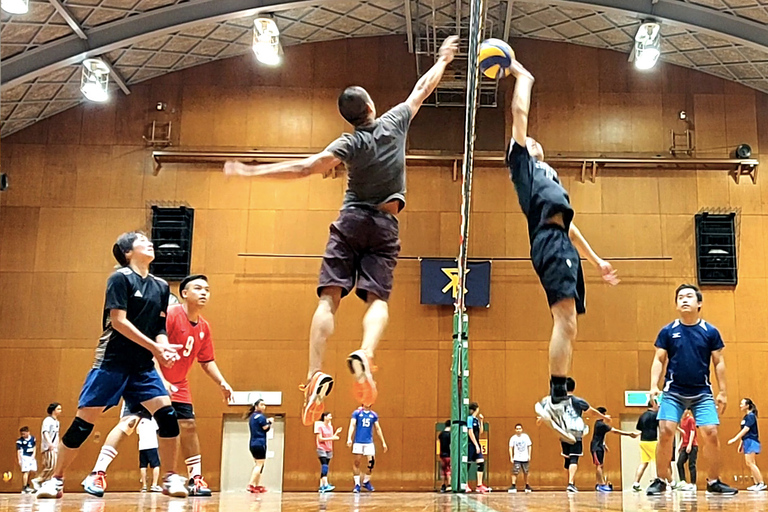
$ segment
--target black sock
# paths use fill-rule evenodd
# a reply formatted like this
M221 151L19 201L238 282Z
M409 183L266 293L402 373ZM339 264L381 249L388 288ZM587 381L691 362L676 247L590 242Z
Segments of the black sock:
M563 376L556 376L552 375L550 382L550 395L554 404L562 401L567 398L566 382L567 378Z

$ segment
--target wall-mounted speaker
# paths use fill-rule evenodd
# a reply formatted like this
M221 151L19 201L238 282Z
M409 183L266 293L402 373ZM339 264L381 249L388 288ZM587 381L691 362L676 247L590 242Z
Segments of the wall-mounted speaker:
M165 207L152 205L152 219L151 238L154 245L155 258L150 267L150 272L157 276L171 281L180 280L189 275L190 271L194 217L194 209L185 206L175 207Z
M737 280L736 227L736 212L722 214L718 213L701 212L695 215L698 285L719 285L736 286Z

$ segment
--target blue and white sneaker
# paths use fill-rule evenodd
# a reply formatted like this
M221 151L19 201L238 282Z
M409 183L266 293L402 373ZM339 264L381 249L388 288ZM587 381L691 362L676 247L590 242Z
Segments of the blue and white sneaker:
M355 485L353 489L353 493L360 493L361 489L360 485Z
M366 490L373 493L374 489L372 485L369 480L369 482L365 482L362 487Z

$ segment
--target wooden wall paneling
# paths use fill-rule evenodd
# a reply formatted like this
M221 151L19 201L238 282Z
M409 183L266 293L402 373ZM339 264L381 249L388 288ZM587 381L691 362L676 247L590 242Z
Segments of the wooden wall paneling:
M628 65L625 57L617 53L607 52L598 52L599 73L598 80L601 95L608 93L624 93L629 91L629 75L634 72Z
M67 145L50 145L46 148L41 193L41 205L55 207L74 207L76 187L77 167L77 145Z
M665 215L661 217L663 240L662 251L664 256L671 257L672 261L666 261L664 265L666 269L665 275L671 278L694 277L696 273L696 261L694 215Z
M154 108L157 102L162 101L169 104L169 109L179 109L180 105L174 102L168 103L168 99L164 98L153 99L151 90L153 86L145 84L131 84L131 96L126 96L121 93L115 93L119 96L113 100L115 104L115 143L135 146L143 141L142 136L149 136L148 124L147 120L152 116L152 121L161 114ZM150 117L150 111L154 114Z
M573 96L573 92L559 91L537 93L537 115L539 123L539 129L536 134L530 133L533 137L539 140L546 154L553 154L563 151L567 151L571 148L572 126L576 106L568 99Z
M437 255L440 247L440 214L436 212L416 212L404 211L400 216L400 225L401 255L408 255L427 257Z
M460 186L458 182L454 183L451 175L452 169L445 167L418 167L410 166L407 171L407 211L428 211L451 212L460 210ZM476 179L473 184L481 181Z
M83 116L81 128L81 139L83 143L95 145L111 145L116 143L116 115L117 111L114 102L110 102L103 104L91 102L86 102L82 104Z
M66 274L66 300L63 306L65 321L63 326L66 330L65 343L74 343L77 339L79 344L91 344L94 348L102 331L102 317L106 288L106 284L109 274L109 270L100 272L71 272Z
M506 339L511 340L533 340L540 341L549 340L551 333L551 317L545 294L532 268L529 275L511 280L509 288L510 292L507 298L507 304L509 315L506 325Z
M218 85L218 101L213 111L213 124L210 128L209 144L218 147L247 147L249 142L247 129L249 110L247 104L250 100L251 90L244 88L236 82L228 87Z
M763 222L761 217L750 215L741 215L738 220L737 235L737 255L738 273L740 278L766 277L765 253Z
M505 238L506 234L505 226L506 214L501 211L497 212L476 212L470 214L470 233L468 249L468 255L471 257L499 257L504 256L504 251L506 244Z
M112 183L119 171L109 165L112 153L112 147L104 145L80 145L78 149L77 184L75 195L75 207L100 207L104 208L112 206L110 194L112 189Z
M34 339L57 338L65 337L67 333L65 310L61 305L67 301L66 286L66 280L62 278L63 273L55 272L35 272L32 284L33 295L32 302L25 304L30 310L29 316L30 320L35 319L26 327L26 332L29 337Z
M47 123L48 131L47 143L50 145L58 144L65 145L79 145L81 142L81 138L83 114L83 108L74 107L64 111L43 122Z
M3 357L0 358L0 382L4 390L3 397L4 405L3 417L16 417L22 414L29 414L27 411L21 412L29 403L26 399L22 400L24 388L19 386L18 373L18 369L21 361L23 361L25 350L21 349L1 348L0 353ZM0 424L6 424L3 420Z
M507 378L505 374L505 350L478 350L472 351L472 340L470 340L470 401L475 401L479 403L481 413L488 417L499 417L504 415L506 411L506 388L503 384ZM479 340L475 339L475 347Z
M29 323L32 319L32 298L33 294L32 285L34 281L34 273L4 272L0 281L0 289L4 292L0 299L0 313L3 319L3 327L0 337L12 339L29 337L28 329Z
M0 233L3 240L13 241L15 243L4 243L0 245L0 271L32 271L35 266L36 247L40 208L11 207L3 205L3 222L0 228Z
M214 97L213 91L205 86L198 85L193 82L186 82L182 90L182 104L180 124L177 128L180 136L178 141L182 146L193 147L210 145L211 135L211 128L214 124L215 112L210 106ZM193 68L201 71L204 66ZM189 73L184 70L185 75Z
M431 417L427 418L408 418L403 421L403 450L401 476L400 480L411 489L433 490L432 485L435 473L436 447L435 440L435 422L440 421Z
M633 284L637 294L637 307L636 311L637 321L637 342L642 345L651 346L655 341L659 331L663 326L672 321L675 315L675 304L674 291L679 283L675 281L661 281Z
M247 228L248 212L244 210L198 210L195 215L196 219L205 219L206 233L203 244L205 253L205 271L211 273L233 273L243 267L237 256L245 247Z
M507 398L504 416L514 418L521 415L533 414L533 405L547 393L549 377L548 364L548 352L544 350L534 350L527 348L528 344L518 343L511 349L505 350L505 393Z
M763 306L768 307L768 298L764 293L768 282L764 277L756 278L750 278L740 277L739 283L734 292L736 334L736 338L741 343L753 341L765 341L768 337L768 320L762 315L755 315L754 311L760 311Z
M164 169L160 172L172 172L176 174L176 190L174 194L176 200L187 204L193 208L198 209L210 208L211 184L211 177L217 173L223 173L223 169L218 166L212 166L208 168L203 172L200 170L185 170L180 166L170 166ZM155 177L147 175L145 179L149 180ZM247 188L243 182L243 188Z
M566 82L573 87L574 92L579 93L587 91L597 93L600 86L599 82L600 66L599 53L602 53L598 49L591 47L576 45L567 45L565 48L565 64L568 80L560 80L560 82ZM560 66L553 66L557 68Z
M344 132L352 132L352 127L346 123L338 111L337 100L340 91L333 88L314 88L312 91L312 126L309 146L313 148L324 148L338 137Z
M630 111L629 106L635 97L626 93L605 92L601 90L599 111L600 115L600 138L602 151L606 153L625 152L632 151L632 121L628 114Z
M730 290L720 289L708 289L703 292L702 317L709 322L715 325L719 330L726 344L738 340L735 322L736 313L734 295Z
M506 212L507 190L514 187L509 178L509 174L506 169L490 168L479 168L475 169L472 187L472 213L476 213L491 212L502 213Z
M251 188L257 186L256 180L238 176L228 176L223 173L223 169L219 169L210 174L208 206L211 210L247 210L251 199Z
M12 184L7 191L3 192L5 206L40 206L41 202L45 155L45 146L36 144L14 146L6 144L6 152L10 153L11 165L3 170L9 175L9 180Z
M661 93L633 92L628 107L628 115L631 126L631 151L643 153L664 153L668 146L668 137L662 123L662 100ZM658 84L658 80L654 80L650 83ZM630 76L634 77L641 74L636 73Z
M404 381L407 387L417 392L405 392L403 403L403 416L407 418L432 418L437 417L437 404L440 397L446 398L451 395L439 389L437 375L438 355L437 350L405 350L402 365L399 372L404 377ZM418 381L418 391L414 389Z
M696 119L695 145L697 154L703 156L723 156L726 152L726 123L724 98L722 94L694 94L694 104Z

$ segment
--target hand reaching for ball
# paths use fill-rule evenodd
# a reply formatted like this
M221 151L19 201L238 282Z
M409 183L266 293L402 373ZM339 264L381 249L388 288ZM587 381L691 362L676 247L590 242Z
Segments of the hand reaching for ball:
M458 36L453 35L445 39L440 48L438 52L439 58L446 60L448 64L454 59L455 55L458 51L458 43L459 39Z

